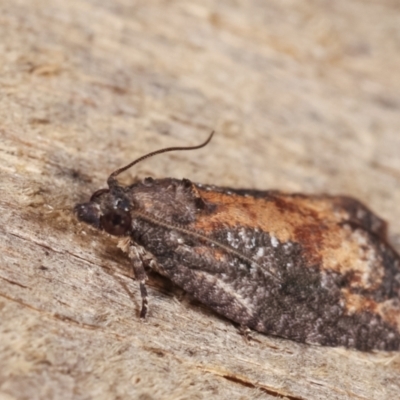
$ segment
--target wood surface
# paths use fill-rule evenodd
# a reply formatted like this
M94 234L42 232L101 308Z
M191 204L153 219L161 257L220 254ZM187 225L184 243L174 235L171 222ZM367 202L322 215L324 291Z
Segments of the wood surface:
M116 246L116 240L79 223L71 210L76 203L87 199L94 190L105 186L108 173L144 153L166 146L200 144L214 128L217 134L208 147L197 152L166 154L143 163L120 178L128 183L137 176L189 178L193 181L240 188L273 189L296 192L345 194L357 197L390 223L390 242L400 252L400 4L397 0L273 1L242 0L232 1L36 0L0 1L0 288L0 399L267 399L397 399L400 392L400 353L364 353L345 349L311 346L255 333L247 342L231 323L199 305L154 274L149 279L150 314L147 323L139 322L140 297L137 283L130 279L129 261Z

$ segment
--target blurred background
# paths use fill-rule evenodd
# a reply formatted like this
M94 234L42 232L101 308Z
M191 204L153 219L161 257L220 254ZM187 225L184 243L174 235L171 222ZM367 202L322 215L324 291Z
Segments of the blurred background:
M169 154L145 162L120 178L128 183L137 176L189 178L194 181L238 188L275 189L293 192L344 194L357 197L390 223L390 241L400 252L400 2L396 0L225 0L221 1L149 0L1 0L0 5L0 185L0 219L1 233L0 264L5 282L1 289L5 302L0 358L9 360L0 378L15 396L21 388L20 382L37 387L41 382L29 359L42 363L51 346L43 344L43 353L36 354L43 338L54 345L58 358L71 347L75 355L83 348L91 348L87 336L63 346L51 332L66 329L62 322L33 318L31 308L98 326L98 313L106 313L105 321L119 317L131 324L138 323L132 315L132 300L120 289L106 287L111 284L107 274L97 282L105 266L129 265L119 253L108 251L109 240L90 231L85 239L71 211L75 203L87 199L94 190L104 186L108 173L143 154L162 147L199 144L215 129L214 141L198 152ZM339 379L332 373L313 379L327 383L323 398L395 398L378 385L370 388L378 373L373 367L367 371L331 357L331 368L338 368ZM263 360L251 373L238 369L254 387L281 388L275 393L316 399L322 392L305 390L289 356L281 365L285 385L272 365L266 374L266 360L275 360L270 353L261 356L256 348L243 368L249 368L256 356ZM137 347L127 359L143 350L142 344L158 333L139 333L141 327L126 329L135 333ZM195 326L179 360L183 360L199 338ZM80 378L87 368L104 372L97 361L89 366L74 360ZM25 360L28 373L21 372L15 353ZM101 361L114 356L114 349L96 355ZM111 341L124 336L116 323ZM86 386L79 379L70 381L83 393ZM57 398L65 380L52 395L44 394L41 398ZM173 323L168 332L165 343L174 341ZM360 380L355 371L365 377L364 385L351 386ZM94 396L96 384L91 380L89 393ZM17 325L22 333L16 338L12 335ZM40 252L45 250L51 254L51 262ZM99 340L95 348L103 349L105 341ZM195 319L197 313L180 306ZM321 365L326 359L326 349L321 352ZM92 304L85 296L91 295L96 299ZM160 319L166 305L159 306ZM128 289L137 295L134 283ZM214 349L217 361L221 347ZM21 308L14 300L29 305ZM307 360L299 363L307 370ZM126 344L133 339L127 334Z

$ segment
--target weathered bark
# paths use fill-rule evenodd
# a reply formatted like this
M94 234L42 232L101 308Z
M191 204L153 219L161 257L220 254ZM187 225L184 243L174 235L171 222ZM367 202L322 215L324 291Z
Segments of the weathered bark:
M230 322L187 300L177 301L177 293L162 279L152 275L149 284L150 315L146 324L139 321L140 300L137 283L130 279L129 260L115 247L115 240L78 223L71 209L76 202L87 199L94 190L103 186L110 171L149 151L165 146L198 144L215 128L217 135L208 147L199 152L169 154L145 162L123 177L127 181L138 175L167 176L226 186L293 191L341 193L357 197L390 222L390 241L400 251L400 96L399 44L400 10L396 1L280 2L234 1L76 1L5 0L0 3L0 282L0 398L34 399L145 398L163 399L210 398L275 398L279 395L292 399L395 399L400 391L400 361L398 353L369 353L304 345L255 333L253 341L246 342Z

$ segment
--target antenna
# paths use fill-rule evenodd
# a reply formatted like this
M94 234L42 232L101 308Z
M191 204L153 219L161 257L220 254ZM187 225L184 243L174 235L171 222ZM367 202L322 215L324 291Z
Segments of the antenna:
M116 170L108 177L107 182L109 188L114 187L117 185L116 177L123 172L127 170L133 166L146 159L154 156L160 154L173 151L177 151L192 150L199 149L206 146L211 140L213 136L215 131L212 131L206 141L199 145L186 147L170 147L151 152L143 156L142 156L125 166Z

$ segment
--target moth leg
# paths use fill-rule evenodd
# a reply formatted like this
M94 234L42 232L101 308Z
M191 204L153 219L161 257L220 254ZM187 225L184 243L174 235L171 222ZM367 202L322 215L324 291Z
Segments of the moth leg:
M144 268L143 251L145 250L134 244L129 246L129 252L128 254L130 258L132 263L132 267L136 280L139 281L140 292L142 301L142 305L140 313L140 318L145 319L147 313L148 307L148 295L146 285L147 276Z
M145 319L148 309L148 295L146 285L147 275L145 271L145 265L151 265L153 259L147 255L145 249L137 244L129 238L125 238L119 242L118 247L128 254L128 255L131 260L132 269L136 279L139 283L140 292L142 301L142 304L140 314L140 319Z
M246 325L242 325L242 323L238 328L239 334L243 336L246 342L248 342L251 338L251 330Z

